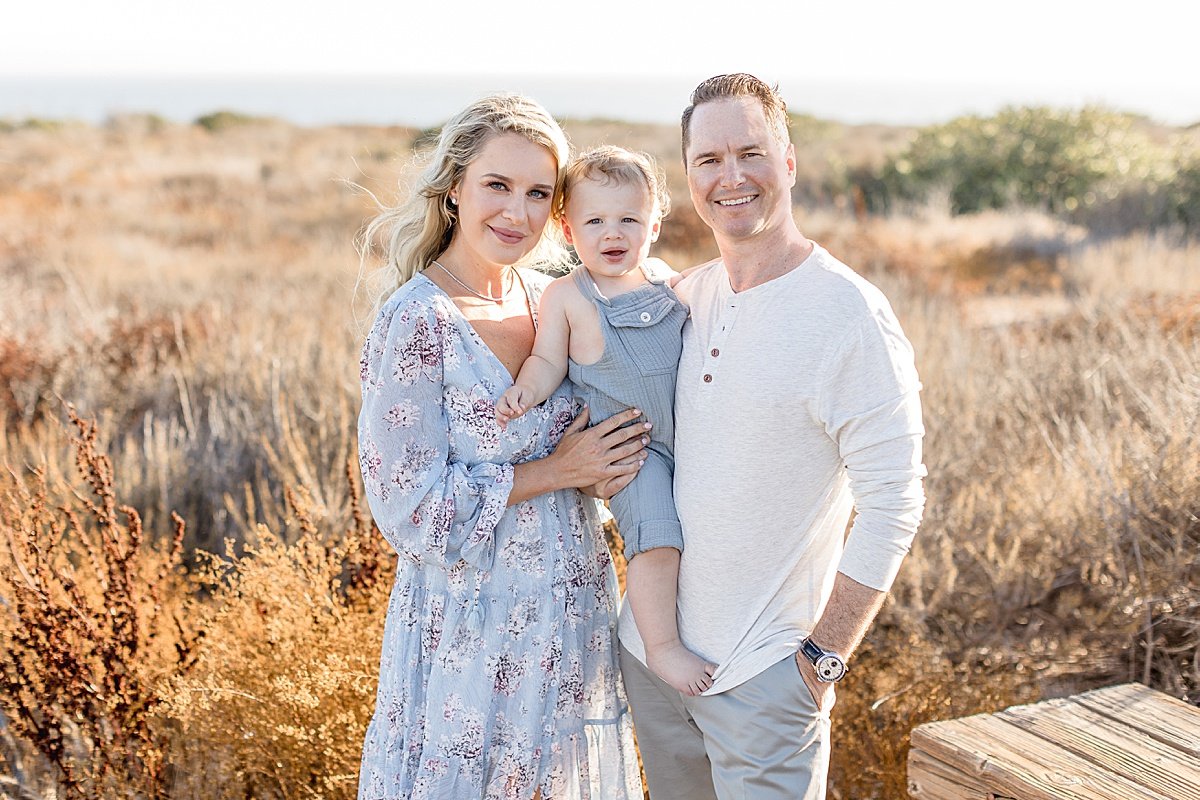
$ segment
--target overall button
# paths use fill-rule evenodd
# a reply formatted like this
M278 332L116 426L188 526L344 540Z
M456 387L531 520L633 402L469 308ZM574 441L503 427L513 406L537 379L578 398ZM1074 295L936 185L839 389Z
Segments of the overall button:
M705 374L703 377L703 381L706 383L711 383L714 377L710 374Z
M621 349L625 350L643 376L673 375L677 369L683 339L679 335L686 312L674 299L664 294L651 296L626 305L608 309L606 315ZM663 338L666 330L662 328L663 323L677 332L673 340Z
M715 357L719 356L720 352L718 348L713 348L710 352L711 356Z

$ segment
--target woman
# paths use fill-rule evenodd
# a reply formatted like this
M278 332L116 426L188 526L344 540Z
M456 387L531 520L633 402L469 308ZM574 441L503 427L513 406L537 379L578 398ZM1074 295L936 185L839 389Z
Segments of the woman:
M630 720L615 656L615 579L591 501L579 494L580 487L608 497L629 482L641 463L644 428L621 425L636 417L636 409L586 430L587 411L578 414L569 384L503 431L496 423L494 404L532 350L538 299L547 279L522 265L562 259L562 250L544 235L570 151L561 129L537 103L517 96L494 96L474 103L446 124L410 202L380 215L365 231L366 240L389 228L387 271L397 288L382 304L363 349L360 461L372 514L400 558L385 628L376 709L365 740L359 787L359 800L412 798L629 799L642 797Z

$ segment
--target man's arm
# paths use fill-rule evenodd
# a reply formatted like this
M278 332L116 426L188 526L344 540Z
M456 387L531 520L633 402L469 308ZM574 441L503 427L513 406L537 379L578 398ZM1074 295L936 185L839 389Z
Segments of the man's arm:
M856 581L843 573L837 572L831 595L824 612L810 634L811 639L823 649L837 653L847 661L864 638L886 597L887 592L874 589ZM813 664L802 654L797 652L796 660L801 673L819 707L825 708L833 684L818 681Z
M860 643L880 609L916 533L924 507L922 451L923 428L919 397L920 384L915 367L912 349L889 309L875 313L848 332L827 372L820 412L828 433L837 443L846 467L857 514L845 546L830 599L810 634L813 643L848 660ZM818 681L809 659L798 654L797 663L815 699L823 708L831 685Z

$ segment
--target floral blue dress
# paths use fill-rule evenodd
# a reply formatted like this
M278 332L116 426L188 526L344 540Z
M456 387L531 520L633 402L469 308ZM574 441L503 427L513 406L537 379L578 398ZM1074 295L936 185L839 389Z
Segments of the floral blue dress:
M549 455L578 410L569 383L564 383L547 401L500 430L493 405L513 379L446 294L421 274L400 287L384 304L365 342L361 364L363 403L358 427L360 460L369 505L380 530L400 556L384 631L376 708L364 742L358 800L505 798L530 800L538 789L545 800L640 800L642 792L628 708L617 665L615 623L617 585L594 502L574 490L553 491L507 508L515 464ZM548 279L536 272L521 271L534 309Z

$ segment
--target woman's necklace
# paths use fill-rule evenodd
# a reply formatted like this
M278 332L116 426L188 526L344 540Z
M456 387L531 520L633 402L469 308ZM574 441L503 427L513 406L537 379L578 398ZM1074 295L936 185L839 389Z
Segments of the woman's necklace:
M431 261L432 264L437 266L457 284L472 295L480 299L494 303L500 303L504 302L515 286L515 282L510 275L509 285L499 297L492 296L479 292L458 277L436 259Z

